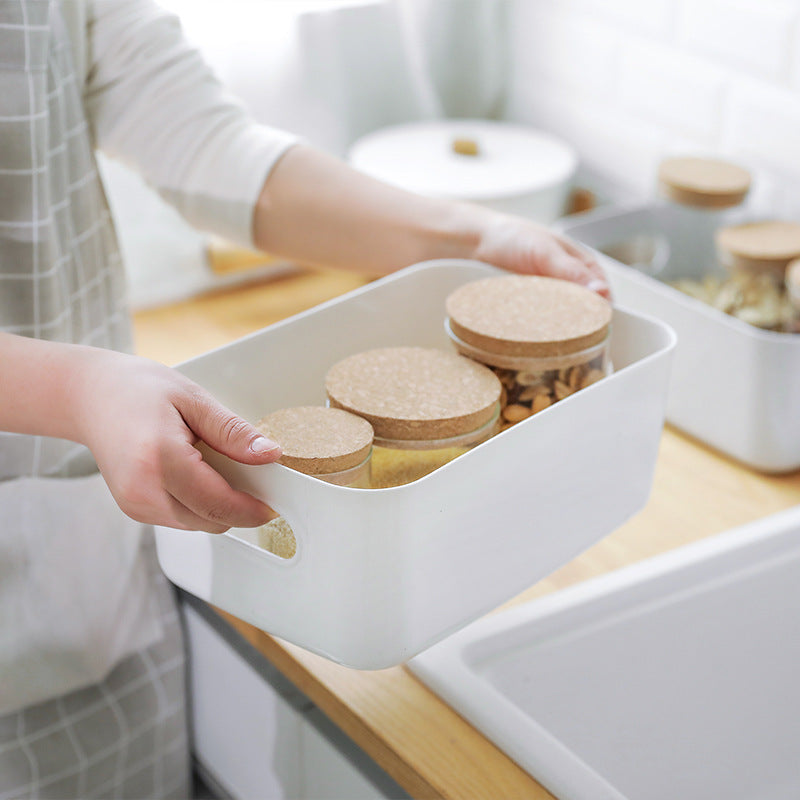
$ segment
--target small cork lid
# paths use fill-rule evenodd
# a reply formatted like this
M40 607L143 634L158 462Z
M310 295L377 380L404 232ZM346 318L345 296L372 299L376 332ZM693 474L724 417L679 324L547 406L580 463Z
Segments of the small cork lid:
M373 443L373 429L365 419L341 410L319 406L302 406L281 409L269 414L257 423L257 427L267 436L282 446L283 454L278 462L309 475L324 475L349 469L363 462L369 454Z
M470 433L491 422L496 413L502 387L498 378L490 369L462 356L441 350L415 347L394 347L377 349L355 354L335 364L326 376L326 389L331 406L342 408L364 417L373 425L376 438L391 440L438 440Z
M769 273L782 280L789 262L800 257L800 224L786 221L763 221L721 228L717 233L716 241L723 263L732 270Z
M716 159L689 157L668 158L661 162L658 173L659 187L662 193L670 199L680 204L699 208L718 209L736 206L742 202L750 189L751 177L748 171L734 164Z
M451 331L464 342L492 354L503 356L544 357L567 355L587 349L605 340L611 324L612 308L610 303L591 290L569 281L537 276L509 275L481 279L461 286L447 297L446 306Z

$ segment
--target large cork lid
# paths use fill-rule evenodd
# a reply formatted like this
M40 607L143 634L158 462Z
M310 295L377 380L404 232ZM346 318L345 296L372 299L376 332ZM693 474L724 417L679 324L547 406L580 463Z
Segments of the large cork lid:
M659 187L663 194L677 203L694 207L716 209L732 207L742 203L750 188L751 177L748 171L732 163L715 159L691 157L668 158L661 162L658 173Z
M279 444L284 452L278 462L306 474L323 475L349 469L363 462L370 452L373 441L373 429L365 419L342 410L319 406L302 406L281 409L269 414L257 423L257 428Z
M723 228L717 232L716 241L723 262L730 268L736 270L771 273L778 279L782 280L789 262L800 257L800 224L786 221L762 221Z
M366 418L374 427L376 439L415 440L438 440L470 433L489 423L496 414L502 387L498 378L489 368L450 352L418 347L396 347L376 349L356 354L335 364L326 376L326 389L331 405L345 409Z
M601 343L608 334L612 316L612 308L609 302L594 292L577 284L563 280L537 276L507 275L482 279L461 286L447 297L446 306L451 331L461 340L488 353L503 356L546 357L571 354Z

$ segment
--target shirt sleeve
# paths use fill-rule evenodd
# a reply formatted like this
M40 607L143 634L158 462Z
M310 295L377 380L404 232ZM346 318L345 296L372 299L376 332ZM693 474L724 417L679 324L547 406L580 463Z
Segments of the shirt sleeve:
M184 38L178 19L149 0L89 0L87 18L87 46L88 66L83 98L96 147L131 165L192 224L241 244L252 245L253 208L267 176L284 152L298 140L294 135L257 123L248 116L241 103L225 90L198 53Z

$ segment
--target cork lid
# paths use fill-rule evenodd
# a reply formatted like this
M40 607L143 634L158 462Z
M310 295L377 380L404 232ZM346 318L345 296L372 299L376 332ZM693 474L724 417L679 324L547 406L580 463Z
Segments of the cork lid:
M397 347L377 349L355 354L335 364L326 376L326 389L331 405L363 416L373 425L376 438L404 440L437 440L469 433L489 423L496 414L501 390L500 381L489 368L450 352L418 347Z
M726 208L736 206L743 201L749 190L751 182L751 177L748 171L734 164L716 159L689 157L668 158L661 162L658 173L659 187L663 194L673 201L685 205L702 208Z
M717 233L716 240L723 263L731 269L755 272L773 272L776 278L782 279L788 265L794 258L800 258L800 224L786 221L763 221L721 228Z
M342 471L357 466L369 455L373 440L372 426L364 419L342 410L318 406L302 406L281 409L269 414L257 423L257 427L271 439L280 444L284 453L278 462L306 474L321 475Z
M612 316L612 308L609 302L592 291L569 281L537 276L508 275L481 279L461 286L447 297L446 306L451 331L464 342L492 354L506 356L547 357L575 353L602 342L608 334Z

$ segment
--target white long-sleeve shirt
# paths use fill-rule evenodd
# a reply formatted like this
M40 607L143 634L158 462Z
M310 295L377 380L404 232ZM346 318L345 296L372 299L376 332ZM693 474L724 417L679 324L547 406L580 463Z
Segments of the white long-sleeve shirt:
M150 0L63 0L63 12L72 40L76 72L84 78L84 101L96 147L130 165L194 226L217 233L241 244L251 245L253 206L272 167L296 138L291 134L253 122L240 103L223 88L196 50L184 40L178 19Z

